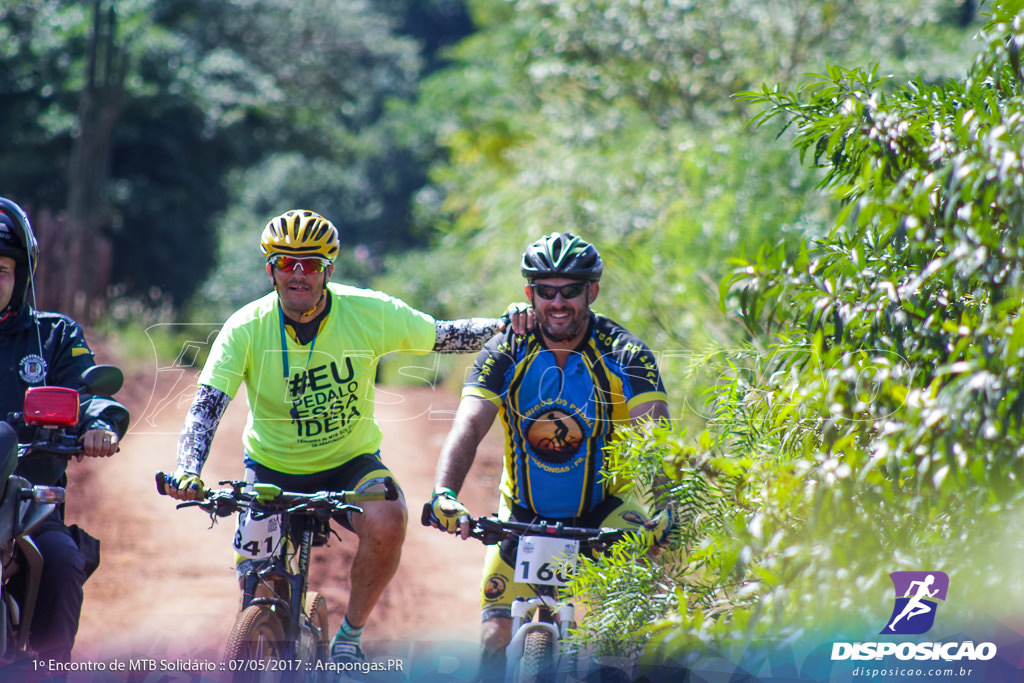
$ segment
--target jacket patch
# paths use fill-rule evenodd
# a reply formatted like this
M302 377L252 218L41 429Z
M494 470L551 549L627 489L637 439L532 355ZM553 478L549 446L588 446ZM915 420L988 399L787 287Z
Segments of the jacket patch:
M37 384L42 382L46 376L47 364L44 358L37 354L31 354L22 358L19 364L19 374L22 380L28 384Z

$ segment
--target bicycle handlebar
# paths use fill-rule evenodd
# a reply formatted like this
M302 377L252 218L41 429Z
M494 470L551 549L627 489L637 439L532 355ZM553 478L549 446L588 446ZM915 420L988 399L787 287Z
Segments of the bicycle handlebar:
M218 483L230 487L219 489L204 489L197 500L178 503L177 508L197 506L219 516L226 516L256 504L266 510L294 513L319 512L362 511L356 504L370 501L398 499L399 491L393 479L387 478L384 490L359 492L353 491L322 491L311 493L284 491L274 485L254 484L240 480L225 480ZM159 471L156 475L156 485L159 493L165 496L169 476Z
M601 550L623 539L628 533L636 533L631 530L606 527L592 528L567 526L560 522L550 522L528 523L509 520L502 520L495 516L482 516L470 519L470 536L479 540L486 545L492 545L508 539L517 539L522 536L546 536L580 541L581 548ZM431 506L429 502L424 506L420 522L425 526L430 526Z

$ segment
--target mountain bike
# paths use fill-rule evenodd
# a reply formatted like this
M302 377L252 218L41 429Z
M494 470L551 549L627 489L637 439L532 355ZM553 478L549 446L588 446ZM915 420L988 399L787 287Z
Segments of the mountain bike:
M571 527L558 522L527 523L502 520L494 516L483 516L470 519L470 536L487 545L506 543L514 545L513 582L529 585L535 595L528 599L518 598L511 604L512 636L506 648L506 682L517 683L564 680L578 675L578 652L568 641L569 632L575 625L575 607L560 590L566 585L580 553L601 552L631 532L623 529ZM421 522L428 527L431 509L429 503L424 506Z
M330 526L331 520L351 512L363 512L358 503L379 500L397 500L399 491L393 480L387 478L384 490L371 492L329 491L302 493L284 491L276 485L235 480L220 481L221 489L207 489L200 500L181 502L176 508L199 507L209 513L212 521L241 512L255 525L242 536L241 524L235 540L235 550L248 559L244 563L240 581L243 593L241 608L228 635L224 652L224 665L233 683L257 681L316 681L327 668L330 634L325 597L309 588L309 570L312 547L326 545L331 533L340 539ZM156 477L158 491L163 495L167 477L159 472Z

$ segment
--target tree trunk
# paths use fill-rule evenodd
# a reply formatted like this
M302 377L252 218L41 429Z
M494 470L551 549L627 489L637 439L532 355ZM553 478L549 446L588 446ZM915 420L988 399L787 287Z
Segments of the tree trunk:
M62 235L60 248L51 241L40 245L43 250L50 248L65 252L67 256L57 267L60 277L55 281L54 308L83 321L95 319L105 309L107 289L111 278L112 246L103 229L111 223L112 213L107 193L110 170L113 129L123 109L127 57L116 43L116 16L112 6L104 13L100 0L93 0L93 29L90 40L86 79L79 106L79 130L73 145L69 166L67 212L65 220L59 222Z

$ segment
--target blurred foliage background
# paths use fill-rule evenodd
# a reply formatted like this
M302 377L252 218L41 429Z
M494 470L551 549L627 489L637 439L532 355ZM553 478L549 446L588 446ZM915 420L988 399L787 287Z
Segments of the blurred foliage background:
M439 318L496 314L523 295L517 264L524 246L546 232L572 230L597 244L607 263L599 309L641 335L658 354L672 401L676 427L623 441L622 469L644 480L667 475L684 525L678 544L654 563L623 552L580 574L579 587L600 596L579 636L592 647L643 655L643 666L694 666L711 652L749 668L770 666L767 642L793 643L816 630L860 639L887 618L888 571L942 569L963 592L949 609L978 624L1021 605L1020 541L1008 532L1020 518L1021 385L1022 67L1022 3L963 0L703 0L335 0L121 0L17 0L0 11L0 192L26 206L42 239L40 300L126 338L157 323L216 321L267 289L256 243L265 220L287 208L314 208L339 225L345 243L334 279L384 290Z

